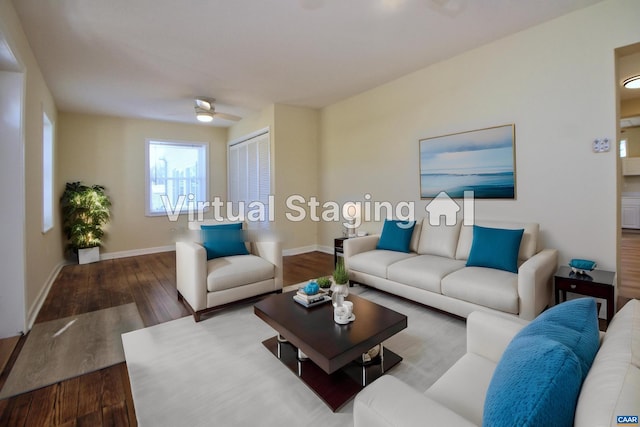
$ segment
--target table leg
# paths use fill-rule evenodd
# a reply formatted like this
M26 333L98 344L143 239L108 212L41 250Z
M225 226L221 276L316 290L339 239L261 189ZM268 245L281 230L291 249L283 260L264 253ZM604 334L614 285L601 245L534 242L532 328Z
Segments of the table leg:
M380 350L381 368L381 372L383 375L385 371L384 368L384 347L381 343L380 346Z
M613 288L607 298L607 325L609 324L613 317L614 313L614 295Z

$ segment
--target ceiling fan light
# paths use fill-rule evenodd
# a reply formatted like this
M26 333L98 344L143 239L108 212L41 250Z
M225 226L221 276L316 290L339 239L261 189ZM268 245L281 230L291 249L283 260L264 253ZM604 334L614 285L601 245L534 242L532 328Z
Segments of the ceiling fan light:
M206 123L211 122L214 118L212 113L203 111L201 111L196 113L196 117L198 121Z
M196 105L200 108L207 110L211 110L211 104L210 102L206 100L201 98L198 98L194 101L196 101Z
M624 80L622 84L625 88L632 89L640 89L640 75L636 75L628 78Z

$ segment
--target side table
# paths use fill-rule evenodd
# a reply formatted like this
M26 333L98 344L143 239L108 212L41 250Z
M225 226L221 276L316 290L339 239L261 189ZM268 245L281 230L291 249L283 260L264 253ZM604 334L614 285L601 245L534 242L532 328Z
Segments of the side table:
M336 264L337 265L338 256L343 256L344 252L343 247L344 240L348 240L348 237L340 237L334 239L334 268Z
M594 270L586 274L575 274L569 266L561 266L555 274L555 298L556 304L566 300L566 293L570 292L593 297L605 299L607 304L607 326L614 314L614 304L615 272L600 270ZM560 298L562 293L562 301Z

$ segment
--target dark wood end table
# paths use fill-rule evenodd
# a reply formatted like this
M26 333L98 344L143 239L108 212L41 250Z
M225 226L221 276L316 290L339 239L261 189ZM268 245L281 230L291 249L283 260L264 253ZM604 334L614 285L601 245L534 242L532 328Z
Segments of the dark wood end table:
M343 256L344 252L343 245L344 245L344 241L348 239L348 237L341 237L337 238L334 238L334 266L337 265L338 256Z
M361 355L407 327L407 316L355 295L350 295L346 299L353 302L356 319L345 326L333 322L333 305L329 303L307 309L293 301L295 291L270 296L257 303L254 307L254 313L278 332L279 336L263 341L264 346L306 384L335 412L365 386L399 363L402 359L399 355L381 345L380 355L368 364L357 363L361 359ZM310 360L299 359L298 350L302 351ZM278 337L283 337L287 342L282 342Z
M610 322L614 314L614 303L615 273L610 271L598 270L591 271L587 274L575 274L569 266L561 266L555 274L555 298L556 304L566 300L566 293L570 292L593 297L605 299L607 304L607 324Z

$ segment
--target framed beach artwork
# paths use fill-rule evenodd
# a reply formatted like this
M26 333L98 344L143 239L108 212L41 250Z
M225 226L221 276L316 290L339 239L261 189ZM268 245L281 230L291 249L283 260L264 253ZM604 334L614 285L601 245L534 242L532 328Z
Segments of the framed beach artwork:
M451 198L462 198L465 191L474 191L474 198L485 199L515 199L516 191L515 158L515 126L512 124L423 139L419 140L420 170L420 198L433 198L443 191Z

